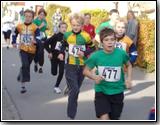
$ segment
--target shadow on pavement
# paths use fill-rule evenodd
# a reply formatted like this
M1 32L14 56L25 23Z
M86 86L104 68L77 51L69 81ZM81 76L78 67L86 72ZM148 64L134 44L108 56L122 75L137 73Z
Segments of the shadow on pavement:
M154 104L155 102L155 98L153 97L144 97L146 96L143 97L139 99L125 99L124 103L124 107L121 118L123 120L148 120L148 117L150 109Z
M138 83L134 86L133 87L130 92L125 94L125 96L127 96L133 94L134 94L149 87L155 84L154 80L153 82L146 82Z

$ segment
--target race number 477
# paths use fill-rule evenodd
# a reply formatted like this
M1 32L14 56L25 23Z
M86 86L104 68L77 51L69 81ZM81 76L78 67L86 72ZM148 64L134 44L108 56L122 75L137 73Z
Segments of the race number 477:
M115 82L120 80L121 70L121 68L119 67L104 67L102 68L103 67L99 68L99 72L102 77L107 81L111 82Z

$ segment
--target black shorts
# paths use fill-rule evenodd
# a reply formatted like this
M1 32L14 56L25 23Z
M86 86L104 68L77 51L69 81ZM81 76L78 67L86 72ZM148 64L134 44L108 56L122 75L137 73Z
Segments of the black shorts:
M97 118L101 118L99 117L105 114L108 114L111 120L118 120L120 117L123 107L123 102L124 96L123 92L119 94L112 95L108 95L104 94L101 92L96 92L95 95L95 109Z
M4 37L6 39L10 39L11 31L11 30L6 31L8 32L3 31Z

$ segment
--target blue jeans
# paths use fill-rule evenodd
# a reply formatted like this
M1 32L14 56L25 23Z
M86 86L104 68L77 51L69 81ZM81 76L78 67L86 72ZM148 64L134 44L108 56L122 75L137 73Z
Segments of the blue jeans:
M29 82L30 80L30 66L32 61L34 57L34 54L31 54L20 50L20 55L22 66L21 65L20 71L18 76L18 80L21 82Z
M37 63L39 63L40 66L43 66L44 62L44 43L43 43L42 42L43 41L44 42L46 42L45 41L47 39L43 39L40 43L39 41L39 43L37 43L37 48L36 53L34 58L34 62Z
M66 70L65 77L66 75L66 80L69 90L68 100L67 113L68 117L72 118L73 119L74 119L77 111L77 104L78 106L77 102L79 93L80 92L80 88L84 79L83 70L84 67L82 66L77 65L73 65L67 64L66 66Z

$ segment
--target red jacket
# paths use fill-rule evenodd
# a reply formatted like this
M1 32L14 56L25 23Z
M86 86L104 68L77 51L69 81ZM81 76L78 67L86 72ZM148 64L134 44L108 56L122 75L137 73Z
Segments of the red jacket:
M90 36L92 40L95 36L95 27L91 24L87 25L84 25L83 28L84 32L85 30Z

